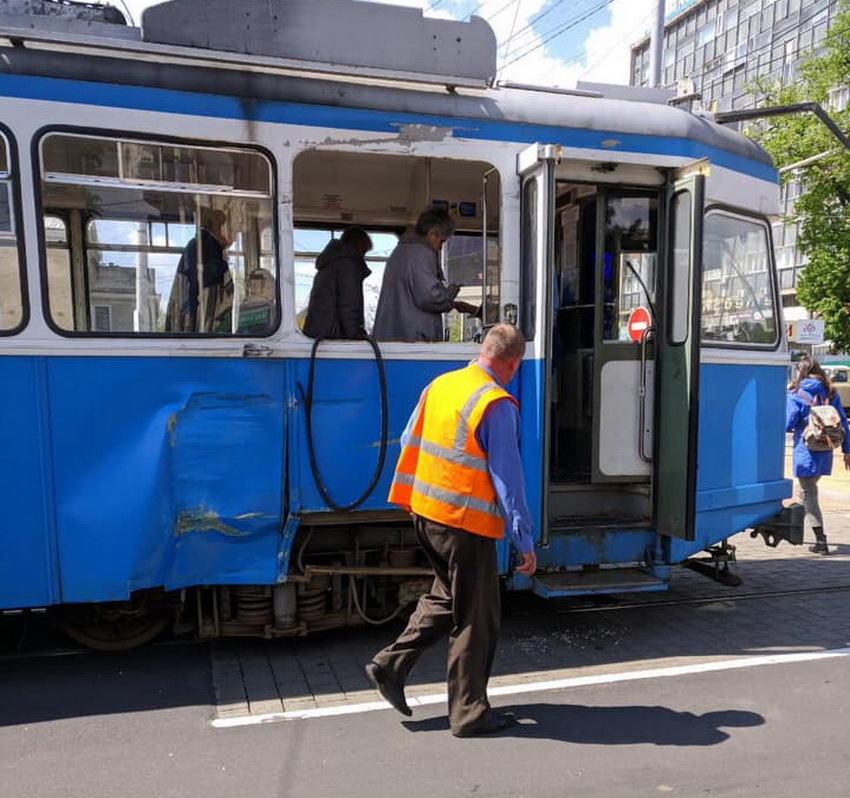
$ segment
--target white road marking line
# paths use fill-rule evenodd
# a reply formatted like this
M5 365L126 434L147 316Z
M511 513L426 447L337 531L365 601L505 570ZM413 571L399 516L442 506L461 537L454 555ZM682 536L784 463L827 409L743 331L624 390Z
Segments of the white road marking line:
M489 688L488 693L491 697L516 695L524 693L550 691L646 679L662 678L762 666L787 664L850 656L850 647L824 651L766 655L686 665L525 683ZM380 710L391 709L390 705L383 701L320 708L213 719L210 724L216 728L227 728L293 720L331 717ZM445 693L408 697L408 704L412 707L443 703L448 699Z

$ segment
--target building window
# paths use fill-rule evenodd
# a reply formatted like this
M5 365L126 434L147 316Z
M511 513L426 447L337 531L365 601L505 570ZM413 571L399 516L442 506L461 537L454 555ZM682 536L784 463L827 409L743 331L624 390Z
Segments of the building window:
M724 72L728 72L741 66L744 64L747 52L747 42L745 40L731 48L731 50L727 51L724 66Z
M94 330L97 332L111 332L112 328L111 319L112 307L108 305L96 305L93 307L94 313Z
M713 20L699 27L696 33L696 46L698 47L703 46L714 39L716 28L715 21Z
M850 87L844 86L830 89L828 97L828 107L830 111L837 112L843 111L847 107L850 96Z

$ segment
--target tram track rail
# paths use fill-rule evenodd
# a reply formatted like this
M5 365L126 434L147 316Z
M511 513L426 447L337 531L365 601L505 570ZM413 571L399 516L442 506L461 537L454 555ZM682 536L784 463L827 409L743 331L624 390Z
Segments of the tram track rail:
M595 614L602 615L615 612L716 604L720 602L754 601L761 599L788 598L850 592L850 581L842 584L809 586L792 589L770 590L752 590L744 592L727 591L711 595L689 596L677 596L568 606L539 605L532 609L523 607L506 607L506 616L516 618L547 615L560 616ZM4 622L12 619L16 616L0 616L0 663L79 656L95 653L99 656L109 656L109 652L93 652L85 647L66 642L50 629L50 620L39 613L33 620L36 635L44 635L30 645L26 641L31 629L19 630L6 629ZM205 644L210 642L188 636L166 638L147 644L146 648L157 648ZM48 638L56 636L55 641Z
M600 613L648 608L681 606L716 603L722 601L741 601L772 598L781 598L828 593L850 591L850 582L845 584L818 586L784 590L768 590L752 591L744 593L732 592L721 593L709 596L672 597L664 599L654 599L623 602L617 602L588 606L556 607L551 610L552 614L565 615L584 613ZM526 616L534 613L526 610L510 611L513 616Z

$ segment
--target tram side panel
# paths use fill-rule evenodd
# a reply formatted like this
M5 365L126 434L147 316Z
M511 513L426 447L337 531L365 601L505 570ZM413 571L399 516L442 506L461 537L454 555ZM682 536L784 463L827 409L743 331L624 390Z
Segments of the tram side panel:
M170 589L202 584L272 584L282 516L283 452L281 372L274 364L206 358L55 358L49 363L52 451L56 514L56 536L63 602L123 600L134 590L161 586Z
M311 402L312 451L308 441L306 408L310 365L308 358L290 360L288 439L290 466L290 495L292 507L303 513L332 511L316 482L316 474L323 483L327 496L337 505L344 506L357 501L368 489L368 494L356 508L364 510L380 510L390 508L387 498L394 469L400 450L400 437L423 388L436 376L465 362L387 359L382 362L386 377L386 396L388 412L386 449L383 467L376 483L369 489L381 450L381 392L376 361L372 357L359 359L341 359L322 357L321 348L314 364L314 377Z
M791 495L791 482L784 478L784 424L786 367L782 364L758 365L730 362L726 363L704 363L701 368L697 488L697 536L695 542L672 541L672 559L673 563L778 513L782 500Z
M328 504L327 498L340 507L363 499L349 515L339 517L354 529L361 523L357 512L375 510L398 510L387 499L394 469L400 452L400 437L424 387L437 376L465 364L469 357L458 360L414 359L388 359L384 361L388 411L386 449L380 476L373 482L381 451L380 389L375 361L368 359L320 359L315 365L311 419L313 443L312 452L307 437L305 404L309 372L309 360L292 359L288 409L289 509L305 517L307 525L318 521L314 514L330 513L336 509ZM532 512L539 513L540 495L540 434L533 429L540 421L530 403L528 413L524 412L523 451L528 467ZM511 387L530 396L539 384L540 362L534 361L523 365L521 378ZM282 560L290 563L290 571L295 567L293 550L295 536L285 536ZM508 572L510 546L504 541L498 545L500 573ZM398 522L407 527L411 526L406 516L398 514ZM316 477L321 480L326 496L321 494Z
M59 600L58 577L52 535L54 521L49 438L49 417L43 391L45 379L45 362L37 357L0 357L0 382L4 387L4 396L0 406L0 439L3 455L0 469L3 515L0 537L0 610L52 604Z

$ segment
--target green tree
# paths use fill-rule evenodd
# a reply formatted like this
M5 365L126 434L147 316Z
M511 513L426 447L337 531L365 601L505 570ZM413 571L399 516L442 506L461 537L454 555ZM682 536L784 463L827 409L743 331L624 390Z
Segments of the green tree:
M831 340L836 351L850 350L850 153L814 114L802 113L772 118L760 123L748 132L768 150L779 167L805 162L797 169L783 173L782 180L800 179L803 193L796 201L791 221L800 221L800 230L797 245L807 257L807 265L798 282L797 292L799 303L826 321L826 337ZM850 131L850 107L839 110L830 109L830 94L834 89L850 87L850 0L842 0L822 49L801 65L799 83L789 86L758 84L755 90L763 96L763 107L815 101L824 108L842 131Z

